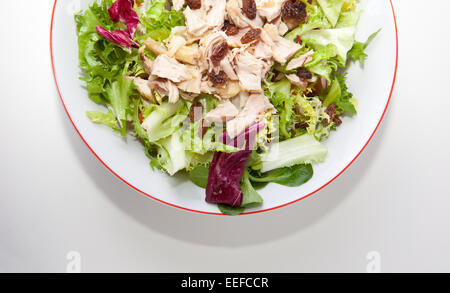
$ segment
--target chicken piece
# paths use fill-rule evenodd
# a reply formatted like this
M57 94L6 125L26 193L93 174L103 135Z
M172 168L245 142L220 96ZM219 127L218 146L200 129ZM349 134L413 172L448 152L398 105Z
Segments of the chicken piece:
M167 96L168 96L168 101L173 104L177 102L178 102L180 94L179 93L178 87L170 81L169 80L159 79L155 79L157 80L149 81L148 83L149 87L150 87L156 90L162 97Z
M229 53L220 63L220 67L222 71L224 71L230 80L238 80L238 77L234 69L234 66L232 62L232 55L231 57Z
M226 85L223 87L214 88L213 92L216 96L217 95L219 99L230 99L238 95L241 91L240 83L237 81L228 81Z
M202 77L199 70L197 69L192 69L191 71L193 75L193 78L182 82L178 84L179 89L180 89L185 92L199 94L201 93L201 87Z
M236 48L240 48L244 46L241 41L242 37L251 29L249 28L242 28L244 29L240 29L237 34L229 36L228 35L226 40L229 46L229 47Z
M167 48L160 42L156 41L151 38L148 38L148 39L144 41L145 46L150 50L156 54L159 55L163 54L167 54Z
M261 83L263 66L262 61L253 56L248 52L244 51L237 55L236 60L237 73L241 87L244 91L258 92L262 92Z
M235 105L237 109L242 110L245 106L249 96L249 93L247 92L241 91L237 96L233 98L231 102Z
M180 96L184 99L189 101L193 101L198 95L198 94L189 93L181 91L180 94Z
M137 87L137 91L146 99L150 101L153 101L153 97L151 88L149 85L148 81L138 77L128 77L133 80L134 85Z
M264 42L257 42L259 43L255 46L253 54L255 57L259 59L270 60L273 56L272 48Z
M314 53L314 51L312 50L298 57L293 59L287 64L286 69L286 70L290 70L301 67L312 60L312 56Z
M229 51L228 43L226 41L227 36L223 31L219 31L209 35L201 41L200 55L201 55L200 59L204 61L201 65L201 71L207 70L210 74L212 72L216 75L223 71L230 80L237 80L238 78L233 65L234 54Z
M278 30L276 26L272 24L265 24L264 29L265 33L270 37L271 41L272 50L273 50L274 59L282 65L286 63L288 59L292 57L297 51L301 49L301 45L293 42L284 38L280 36Z
M185 3L185 0L172 0L172 5L173 9L177 10L175 11L180 11L183 7Z
M258 14L269 22L271 22L275 19L281 15L281 9L285 0L260 0L255 2L258 10Z
M255 19L250 19L245 15L244 15L242 11L243 3L242 5L242 0L229 0L226 4L226 10L228 17L237 27L242 28L250 27L255 28L261 28L264 24L260 16L258 14Z
M186 45L187 42L185 38L181 36L177 35L174 35L170 37L167 42L168 51L167 55L170 57L174 57L180 48Z
M153 66L153 61L149 59L145 56L145 47L141 47L139 50L139 55L145 71L147 72L145 73L151 74Z
M217 31L204 38L200 42L200 60L202 60L201 69L202 71L206 70L211 73L212 69L217 74L221 71L219 66L221 61L225 58L228 53L228 45L226 42L226 34L221 31Z
M308 85L308 81L300 78L298 75L294 74L288 74L290 75L286 75L286 77L291 83L300 88L307 88Z
M225 10L226 4L226 0L203 0L202 6L203 7L201 8L206 10L206 21L211 29L217 28L221 28L223 26L224 22L226 9Z
M224 101L226 102L221 103L214 109L207 113L204 118L208 124L215 123L224 123L229 120L235 118L239 113L238 109L229 101Z
M209 27L208 23L204 20L205 16L205 13L203 9L192 10L188 6L184 11L183 13L185 17L186 24L189 34L193 35L198 37L203 35L209 28Z
M247 128L254 123L258 121L263 114L271 111L275 111L275 109L266 96L259 94L253 94L248 97L246 104L244 108L234 119L227 122L226 126L228 135L232 139L237 136L241 133Z
M271 23L275 25L277 27L279 35L282 36L283 36L287 33L289 29L285 22L282 21L281 17L282 16L278 17L269 23Z
M176 83L191 79L193 78L192 73L186 65L180 63L176 60L165 55L159 55L154 61L153 66L152 75L157 76L161 78L166 78Z

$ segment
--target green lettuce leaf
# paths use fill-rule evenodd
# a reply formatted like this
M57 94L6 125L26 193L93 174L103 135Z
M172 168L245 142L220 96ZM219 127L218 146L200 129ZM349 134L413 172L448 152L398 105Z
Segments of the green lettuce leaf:
M333 44L329 44L319 48L312 56L312 60L304 65L309 71L318 75L326 78L331 83L331 77L333 73L337 70L338 66L338 62L336 58L338 51L337 47Z
M352 60L356 61L358 60L362 66L364 66L365 60L368 56L365 52L365 50L373 39L377 36L381 29L376 32L369 36L369 37L365 43L357 42L355 42L352 48L348 53L348 58Z
M87 111L86 113L88 117L93 123L102 124L108 126L114 130L117 130L117 121L115 115L110 111L106 113L101 112L97 111Z
M338 21L342 8L344 4L345 0L317 0L318 3L324 12L327 18L333 27L335 27Z
M279 117L279 123L280 133L281 137L286 138L292 137L291 136L289 129L291 118L294 113L293 109L294 105L294 100L291 94L291 83L285 78L277 82L271 82L270 79L265 83L265 94L273 105L277 109Z
M182 11L174 11L176 10L167 11L165 8L167 0L145 0L138 11L139 18L146 31L145 35L150 37L155 40L160 41L167 39L170 35L172 28L178 26L184 26L184 16Z
M126 136L127 118L128 113L131 113L130 108L130 97L134 89L134 85L132 80L127 79L123 78L119 78L111 84L111 86L106 88L106 94L107 94L111 104L112 110L118 121L121 128L121 132L123 136Z
M335 78L324 101L324 107L328 107L329 105L334 104L337 108L339 114L348 114L353 115L357 113L357 99L353 98L353 94L349 92L345 81L346 75L344 74L338 74Z
M344 67L346 63L347 58L347 54L353 46L355 39L356 27L345 27L343 28L327 29L317 30L311 31L303 35L303 40L312 48L317 51L331 44L332 44L336 47L338 60L340 61L340 66Z
M262 165L261 172L266 172L285 167L289 167L300 164L309 164L323 162L327 154L327 147L317 141L315 137L311 135L306 134L277 143L272 145L269 151L261 156Z
M256 174L250 174L249 177L252 183L256 183L271 182L290 187L297 187L305 183L311 179L313 175L313 169L311 164L301 164L290 167L280 168L269 172Z

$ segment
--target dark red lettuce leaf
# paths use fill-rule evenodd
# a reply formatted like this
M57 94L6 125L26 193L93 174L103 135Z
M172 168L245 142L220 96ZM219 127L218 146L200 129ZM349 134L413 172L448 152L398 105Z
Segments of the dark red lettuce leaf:
M239 148L245 147L245 149L239 152L231 153L216 152L211 163L206 191L206 202L213 203L225 204L233 207L237 207L241 206L243 197L240 185L240 181L244 171L245 166L252 152L251 148L254 143L256 135L265 125L262 123L258 123L251 126L243 133L231 141L225 131L222 135L221 141Z
M130 48L133 47L139 47L138 43L134 42L128 31L120 30L116 30L112 32L110 32L99 26L96 27L98 33L110 41L122 47Z
M108 11L111 19L115 22L121 22L126 24L131 37L134 37L135 32L137 27L139 23L139 19L137 14L133 8L134 4L134 0L118 0L112 4Z
M107 39L114 43L118 45L129 49L132 47L139 47L139 44L133 40L139 21L136 11L133 10L134 0L116 0L108 10L109 15L111 19L115 22L121 22L127 25L127 30L116 30L112 32L105 30L103 27L99 26L96 27L98 33Z

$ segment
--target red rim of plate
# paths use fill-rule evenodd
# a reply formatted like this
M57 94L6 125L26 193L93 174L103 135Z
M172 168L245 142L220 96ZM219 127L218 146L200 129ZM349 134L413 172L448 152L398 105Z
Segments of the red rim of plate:
M225 214L194 210L166 202L151 195L135 187L120 176L107 165L93 150L81 134L75 125L68 111L63 99L56 76L53 54L53 34L54 18L56 6L58 0L55 0L52 13L50 33L50 48L52 67L54 78L59 96L64 107L66 113L79 136L89 149L95 156L108 170L125 183L132 188L146 196L164 204L187 211L211 215L223 215ZM396 39L396 56L394 76L388 100L382 115L376 127L368 140L352 161L340 172L333 178L321 187L310 193L298 199L282 205L262 210L243 213L240 215L245 215L261 213L281 208L300 201L307 198L326 187L347 170L352 163L357 159L367 146L378 129L384 117L390 102L393 92L397 74L398 62L398 34L396 16L392 0L389 0L391 5L394 20Z

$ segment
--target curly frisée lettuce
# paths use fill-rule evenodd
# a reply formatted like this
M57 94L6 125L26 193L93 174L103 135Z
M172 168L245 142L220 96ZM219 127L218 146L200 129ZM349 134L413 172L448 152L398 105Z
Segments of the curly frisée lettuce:
M105 107L104 111L87 111L86 115L92 122L109 128L125 140L132 137L141 142L151 167L171 175L183 172L197 187L205 189L205 201L216 204L222 213L236 215L263 204L263 197L257 192L270 183L291 187L296 187L306 183L313 175L313 165L325 161L328 151L324 141L346 120L342 117L357 115L358 101L347 87L345 69L355 60L363 66L367 56L366 49L380 31L372 34L365 43L355 39L361 12L357 8L358 0L288 0L270 8L250 0L243 7L240 0L206 0L192 1L158 0L93 0L89 7L75 15L80 67L89 98L97 104ZM248 29L250 19L252 30Z

